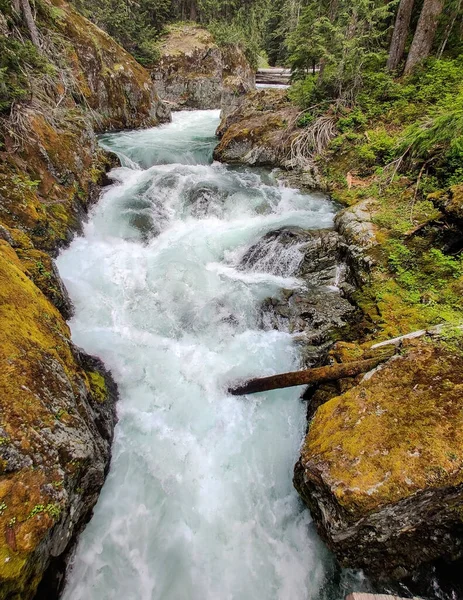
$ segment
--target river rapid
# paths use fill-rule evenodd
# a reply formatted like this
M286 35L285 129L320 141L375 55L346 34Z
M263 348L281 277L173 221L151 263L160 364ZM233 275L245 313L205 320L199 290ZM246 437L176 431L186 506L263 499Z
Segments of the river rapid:
M317 537L309 516L292 485L292 473L306 425L305 406L299 399L299 387L241 398L226 394L226 384L237 379L297 369L300 360L297 346L289 333L260 329L260 305L265 298L278 295L282 288L301 287L289 267L278 274L240 267L242 256L265 234L286 225L317 229L332 226L335 209L328 199L281 186L268 171L211 163L219 111L174 113L173 123L152 129L103 135L101 144L119 155L122 166L109 173L115 184L106 188L83 231L58 258L58 268L76 308L70 324L74 343L102 358L118 383L120 395L111 469L92 518L79 541L63 598L69 600L302 600L344 596L339 587L326 591L334 571L332 560Z

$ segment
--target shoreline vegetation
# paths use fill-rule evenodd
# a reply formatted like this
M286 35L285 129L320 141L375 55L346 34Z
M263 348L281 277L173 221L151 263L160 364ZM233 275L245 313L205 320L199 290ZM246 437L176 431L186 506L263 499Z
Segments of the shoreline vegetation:
M73 310L51 259L78 229L105 178L110 159L97 147L96 134L108 130L151 126L169 120L170 110L158 95L155 75L171 33L206 26L201 49L209 61L212 45L214 85L193 99L198 109L212 100L225 108L214 158L225 162L279 167L294 185L324 190L345 207L335 219L354 280L343 292L357 308L355 320L339 332L326 360L332 365L365 360L376 343L445 324L443 333L403 341L392 359L370 373L308 388L309 428L295 472L295 485L311 510L320 533L343 566L360 567L378 579L411 580L438 560L449 570L463 557L463 448L460 435L463 394L463 306L463 8L460 0L402 0L385 4L374 0L207 2L158 0L135 3L77 0L72 7L61 0L0 0L0 250L3 303L0 309L0 347L2 352L0 444L0 598L32 599L53 556L65 556L90 515L109 465L116 389L104 367L74 348L66 322ZM188 62L191 49L186 47L173 69L184 68L172 91L184 106L195 82L211 79L201 54L195 56L195 73ZM253 90L252 70L257 64L290 66L293 80L290 90ZM47 598L58 597L66 565L53 565L41 589ZM70 448L85 429L88 438L86 455L74 455ZM430 587L415 581L415 588L426 596ZM463 593L451 582L445 593ZM94 480L85 475L94 464Z

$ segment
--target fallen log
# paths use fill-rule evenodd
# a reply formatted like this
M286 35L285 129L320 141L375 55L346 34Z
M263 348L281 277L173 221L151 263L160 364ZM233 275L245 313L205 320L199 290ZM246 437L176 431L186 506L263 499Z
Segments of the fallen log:
M228 392L233 395L243 395L296 386L319 383L342 379L348 377L353 377L371 370L389 358L391 356L386 354L374 357L369 359L337 364L321 367L286 373L260 378L255 378L228 388Z

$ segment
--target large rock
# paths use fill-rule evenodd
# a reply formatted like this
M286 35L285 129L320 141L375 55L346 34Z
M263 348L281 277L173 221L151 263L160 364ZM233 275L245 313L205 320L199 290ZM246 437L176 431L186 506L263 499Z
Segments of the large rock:
M97 146L97 132L102 130L151 126L169 118L169 112L159 100L148 72L102 31L60 0L42 1L36 5L47 60L52 63L58 55L61 61L44 76L22 64L30 83L29 98L12 106L10 117L4 116L0 127L0 361L0 599L31 600L43 579L41 597L51 600L57 596L64 570L64 560L82 527L90 517L109 466L115 415L116 387L100 362L77 349L70 340L70 331L64 319L70 317L72 306L51 258L77 231L91 202L96 199L109 159ZM1 19L0 34L13 39L17 31L15 18L7 7Z
M255 88L255 74L241 49L236 43L220 47L216 44L212 34L200 26L188 24L171 25L160 46L160 60L153 70L152 75L161 98L167 102L175 109L215 109L223 107L227 112L236 102L236 98Z
M315 366L323 360L336 335L348 322L353 317L354 307L343 295L342 288L349 278L348 269L343 257L343 246L340 236L333 230L310 231L292 227L277 230L267 234L247 251L241 262L241 268L252 271L262 271L285 277L297 277L301 282L301 288L283 290L280 296L267 299L262 306L262 327L275 329L295 334L300 344L303 363L305 367Z
M320 534L344 566L360 568L378 578L401 579L411 574L421 565L439 558L453 560L463 556L463 440L460 434L463 424L463 348L457 350L444 343L416 340L408 342L403 355L396 357L363 378L361 383L319 407L314 416L295 471L295 486L310 508Z
M217 132L220 138L220 142L214 151L214 157L217 161L257 166L287 167L290 162L291 142L295 134L295 124L297 119L298 109L290 102L285 90L278 90L262 89L249 93L238 101L233 112L225 114Z
M115 387L100 364L80 353L70 342L70 333L60 314L26 275L22 264L7 242L0 241L0 344L2 359L0 381L0 598L32 598L44 571L52 558L64 553L72 539L89 518L107 471L115 417Z

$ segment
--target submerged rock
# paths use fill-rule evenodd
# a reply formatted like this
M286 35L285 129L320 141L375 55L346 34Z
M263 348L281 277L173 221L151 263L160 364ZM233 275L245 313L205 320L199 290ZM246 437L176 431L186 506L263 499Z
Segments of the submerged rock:
M366 376L359 384L322 405L315 413L295 471L295 486L310 508L320 533L343 566L359 568L378 578L402 579L410 575L421 565L439 558L454 560L463 555L463 448L460 432L463 426L463 355L442 343L415 340L406 343L406 352Z
M255 75L241 48L233 43L221 48L217 45L212 34L200 26L188 24L171 25L160 47L161 56L159 62L152 71L152 77L156 83L156 87L162 99L169 103L175 109L211 109L224 108L227 112L234 106L237 98L255 88Z

